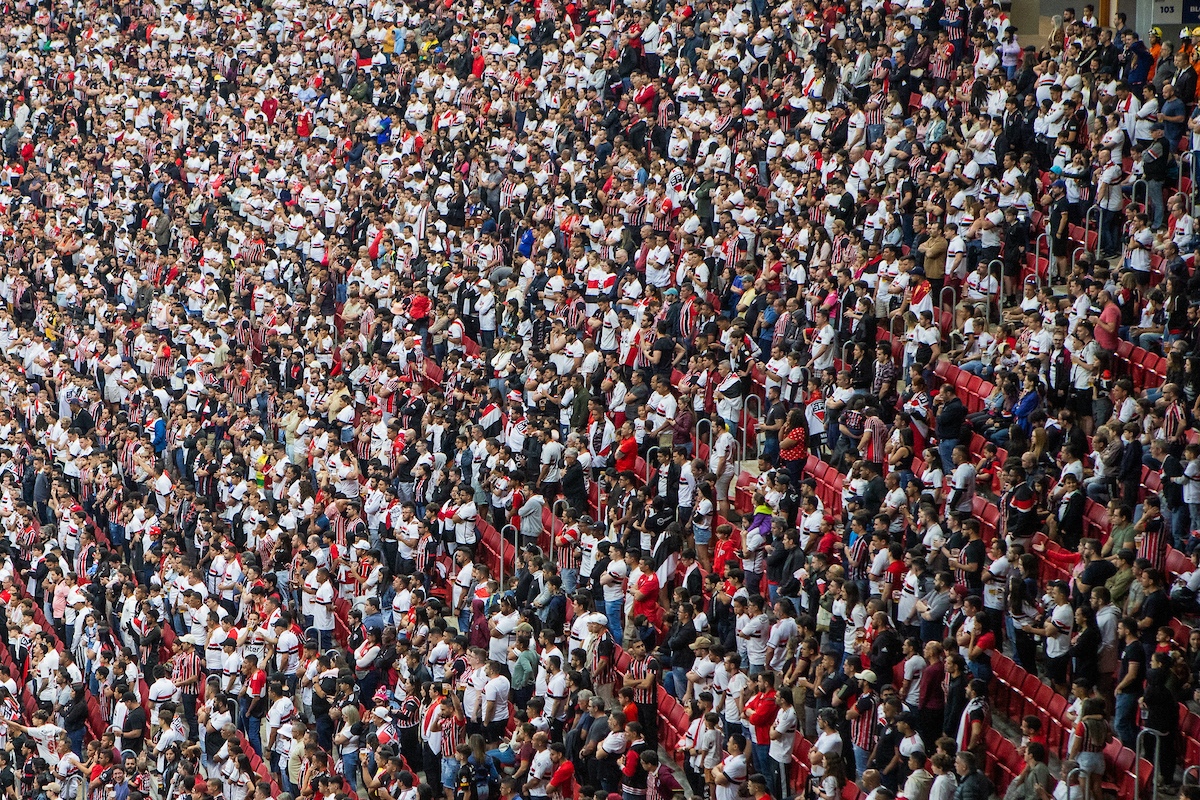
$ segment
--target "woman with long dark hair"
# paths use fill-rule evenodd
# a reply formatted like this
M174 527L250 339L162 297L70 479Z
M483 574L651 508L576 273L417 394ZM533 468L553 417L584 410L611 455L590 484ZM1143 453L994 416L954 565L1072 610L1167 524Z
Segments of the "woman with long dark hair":
M1038 570L1038 557L1031 553L1024 553L1017 564L1016 574L1009 579L1008 610L1015 630L1014 639L1015 661L1026 670L1036 669L1037 643L1032 634L1023 632L1023 626L1037 622L1038 612L1037 602L1038 594L1037 580Z

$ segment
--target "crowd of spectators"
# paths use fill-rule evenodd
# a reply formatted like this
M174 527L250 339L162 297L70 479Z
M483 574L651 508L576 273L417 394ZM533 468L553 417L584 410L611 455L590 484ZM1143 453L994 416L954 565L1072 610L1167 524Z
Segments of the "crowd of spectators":
M1177 792L1186 745L1178 706L1200 712L1200 631L1185 635L1200 589L1200 322L1192 184L1200 138L1195 47L1186 29L1178 42L1068 8L1047 35L1017 28L996 0L725 0L350 2L117 3L13 0L0 25L0 586L0 791L11 800L147 800L641 798L983 800L992 794L993 660L1003 653L1069 698L1066 751L1053 753L1038 715L1018 720L1026 768L1007 785L1006 800L1098 798L1113 737L1130 748L1149 727L1161 786ZM663 697L688 709L683 738L661 742ZM1092 503L1108 510L1098 530L1085 527ZM981 526L980 502L999 511L994 529Z

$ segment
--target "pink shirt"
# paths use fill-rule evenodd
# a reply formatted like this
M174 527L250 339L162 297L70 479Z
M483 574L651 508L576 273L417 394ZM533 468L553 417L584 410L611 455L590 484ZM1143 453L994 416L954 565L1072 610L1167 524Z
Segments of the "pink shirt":
M1113 352L1117 349L1118 337L1116 328L1111 332L1105 330L1101 325L1097 324L1094 329L1094 336L1098 345L1105 350ZM1102 311L1099 318L1100 322L1119 326L1121 317L1120 310L1115 302L1109 302Z
M52 610L54 619L61 619L65 614L65 610L67 603L67 598L70 592L70 588L65 581L60 581L55 587L52 603Z

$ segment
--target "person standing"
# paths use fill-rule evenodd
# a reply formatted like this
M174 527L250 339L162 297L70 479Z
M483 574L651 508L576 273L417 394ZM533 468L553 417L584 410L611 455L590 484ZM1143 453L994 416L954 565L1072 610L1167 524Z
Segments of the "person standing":
M1131 617L1125 617L1118 624L1121 647L1119 668L1116 685L1114 690L1115 696L1114 728L1118 737L1126 747L1133 748L1136 741L1138 708L1143 689L1146 663L1145 650L1140 640L1137 621Z
M634 690L634 701L637 707L639 721L642 727L643 736L650 751L657 751L658 717L657 694L661 668L657 658L647 653L645 643L640 637L626 641L625 648L631 658L623 685Z
M953 384L944 383L934 401L936 412L935 425L938 451L943 464L952 464L953 450L959 443L959 437L967 415L966 407L958 396Z

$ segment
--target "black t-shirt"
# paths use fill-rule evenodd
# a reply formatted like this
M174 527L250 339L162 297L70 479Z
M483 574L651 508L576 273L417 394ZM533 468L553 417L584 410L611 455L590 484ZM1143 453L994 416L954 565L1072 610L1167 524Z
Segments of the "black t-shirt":
M882 769L888 765L894 757L902 737L896 726L892 724L883 728L880 732L877 740L874 760L871 766L876 769Z
M1168 454L1161 464L1161 493L1167 509L1177 509L1183 504L1183 485L1175 483L1172 479L1183 476L1184 472L1180 461L1176 456Z
M777 402L772 404L766 415L766 424L771 425L785 421L788 411L782 402ZM781 429L772 430L770 429L763 429L767 439L778 441Z
M1096 558L1089 562L1079 576L1079 582L1091 587L1101 586L1117 572L1117 566L1105 559Z
M312 697L312 706L313 714L317 717L321 717L329 713L331 705L330 700L335 696L337 689L337 679L336 675L331 673L320 679L320 687L326 696L324 698L320 696L314 691Z
M1139 675L1121 692L1137 697L1141 696L1146 668L1146 652L1141 642L1135 641L1125 645L1121 652L1121 661L1117 681L1119 685L1129 671L1130 664L1138 664Z
M983 587L983 572L986 561L986 547L982 539L970 540L963 546L959 560L964 564L973 564L978 566L977 570L973 572L964 571L964 581L969 590L982 591Z
M659 352L659 360L657 364L654 368L654 374L668 377L672 374L675 348L675 340L670 336L663 335L657 338L651 348L652 352Z
M840 672L835 672L826 676L819 686L822 692L818 695L817 702L817 708L820 709L831 707L833 698L847 681L845 674Z
M1149 627L1141 630L1140 638L1144 644L1153 647L1157 630L1161 627L1169 624L1172 615L1169 598L1161 589L1148 594L1145 598L1141 608L1141 619L1151 619L1152 623Z
M128 712L122 727L122 741L123 749L131 750L136 753L141 753L146 732L147 719L145 711L140 706ZM140 731L140 736L130 736L129 732Z

